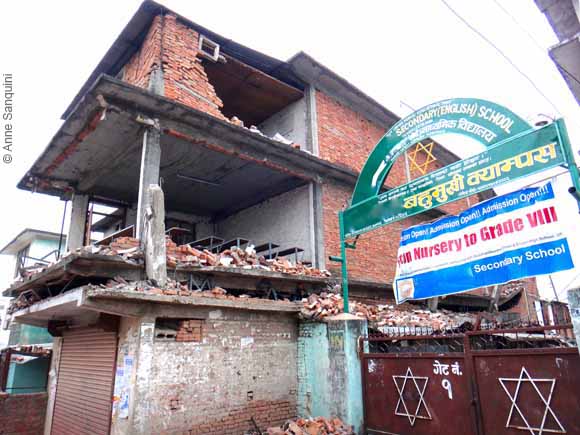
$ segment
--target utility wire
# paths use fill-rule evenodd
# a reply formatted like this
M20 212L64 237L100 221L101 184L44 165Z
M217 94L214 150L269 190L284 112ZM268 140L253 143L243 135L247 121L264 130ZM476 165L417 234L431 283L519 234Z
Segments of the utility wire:
M561 116L561 114L554 103L547 97L529 76L514 63L509 56L508 56L488 38L475 27L472 25L457 12L455 10L446 0L440 0L455 16L489 45L497 51L515 70L519 72L546 101L551 105L555 112Z
M498 0L493 0L496 5L521 29L543 54L546 54L547 49L541 45L525 27L507 10L500 4ZM551 58L553 62L573 80L580 85L580 80L560 64L555 58Z
M494 3L521 29L543 54L547 53L546 52L546 48L541 45L538 41L520 22L506 9L502 6L498 0L493 0Z

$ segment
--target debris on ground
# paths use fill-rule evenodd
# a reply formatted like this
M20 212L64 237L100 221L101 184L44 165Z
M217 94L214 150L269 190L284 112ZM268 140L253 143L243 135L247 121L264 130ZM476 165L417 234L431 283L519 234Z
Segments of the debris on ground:
M315 417L317 418L306 419L302 418L287 421L282 427L271 427L267 429L266 434L269 435L355 435L354 431L352 426L345 424L342 420L337 417L329 419L322 417Z

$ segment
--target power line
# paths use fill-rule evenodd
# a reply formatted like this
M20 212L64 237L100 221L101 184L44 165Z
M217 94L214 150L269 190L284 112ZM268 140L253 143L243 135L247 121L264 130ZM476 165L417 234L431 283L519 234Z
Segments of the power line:
M493 0L496 5L521 29L543 54L546 54L547 49L541 45L527 29L507 10L500 4L498 0ZM555 59L551 58L553 62L573 80L580 85L580 80L565 68Z
M561 117L561 114L554 103L548 98L528 75L522 70L498 47L489 39L482 33L465 19L457 12L453 8L446 0L441 0L444 5L462 22L482 39L489 45L493 48L521 75L529 82L532 86L552 107Z
M506 9L500 4L498 0L493 0L494 3L513 21L528 37L544 55L546 52L546 48L541 45L537 40L519 21Z

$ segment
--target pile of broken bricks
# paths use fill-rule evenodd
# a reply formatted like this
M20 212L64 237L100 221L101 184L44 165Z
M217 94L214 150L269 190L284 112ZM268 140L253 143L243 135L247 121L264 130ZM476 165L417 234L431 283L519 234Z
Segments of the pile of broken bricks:
M26 308L31 305L41 300L41 298L33 291L28 291L21 293L16 297L10 300L10 302L7 311L8 314L11 314L16 311Z
M128 281L121 277L117 277L108 281L104 284L88 284L89 289L103 289L119 291L134 291L154 295L198 297L233 300L247 300L251 302L258 302L264 299L243 294L236 296L228 293L227 290L220 287L215 287L210 290L190 290L187 285L168 278L165 288L160 288L154 285L148 280L142 281ZM287 299L277 302L282 302L291 303Z
M294 421L288 421L281 427L274 427L268 428L266 434L269 435L355 435L352 426L347 425L337 417L331 419L327 419L323 417L315 417L317 418L306 419L300 418Z
M208 250L199 250L188 245L177 245L166 237L166 251L168 268L202 267L207 266L231 268L258 269L296 275L302 275L320 277L330 277L330 272L310 267L300 262L292 262L285 258L267 259L263 256L258 256L251 245L243 249L235 246L218 253L213 253ZM86 252L103 255L117 255L128 261L137 262L143 262L143 254L139 246L139 240L131 237L121 237L116 239L108 246L94 246L82 248Z
M51 354L52 350L49 348L44 347L40 345L18 345L20 346L11 347L11 352L13 353L32 354L42 356L48 356Z
M361 318L365 318L375 326L380 327L424 327L439 331L457 328L466 322L475 324L475 316L464 313L457 313L445 310L435 312L419 309L409 304L393 305L369 305L354 301L350 301L349 312ZM344 308L344 301L340 295L333 293L313 294L303 301L303 307L301 311L301 318L319 321L342 313Z

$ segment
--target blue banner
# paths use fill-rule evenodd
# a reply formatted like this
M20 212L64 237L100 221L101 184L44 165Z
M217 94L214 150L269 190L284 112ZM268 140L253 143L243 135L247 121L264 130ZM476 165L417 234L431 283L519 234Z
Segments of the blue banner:
M553 188L549 183L541 187L524 189L483 202L456 216L449 216L432 223L409 228L403 231L398 255L395 282L395 295L398 303L413 299L422 299L458 293L486 286L501 284L517 279L570 269L574 267L569 248L557 210Z

